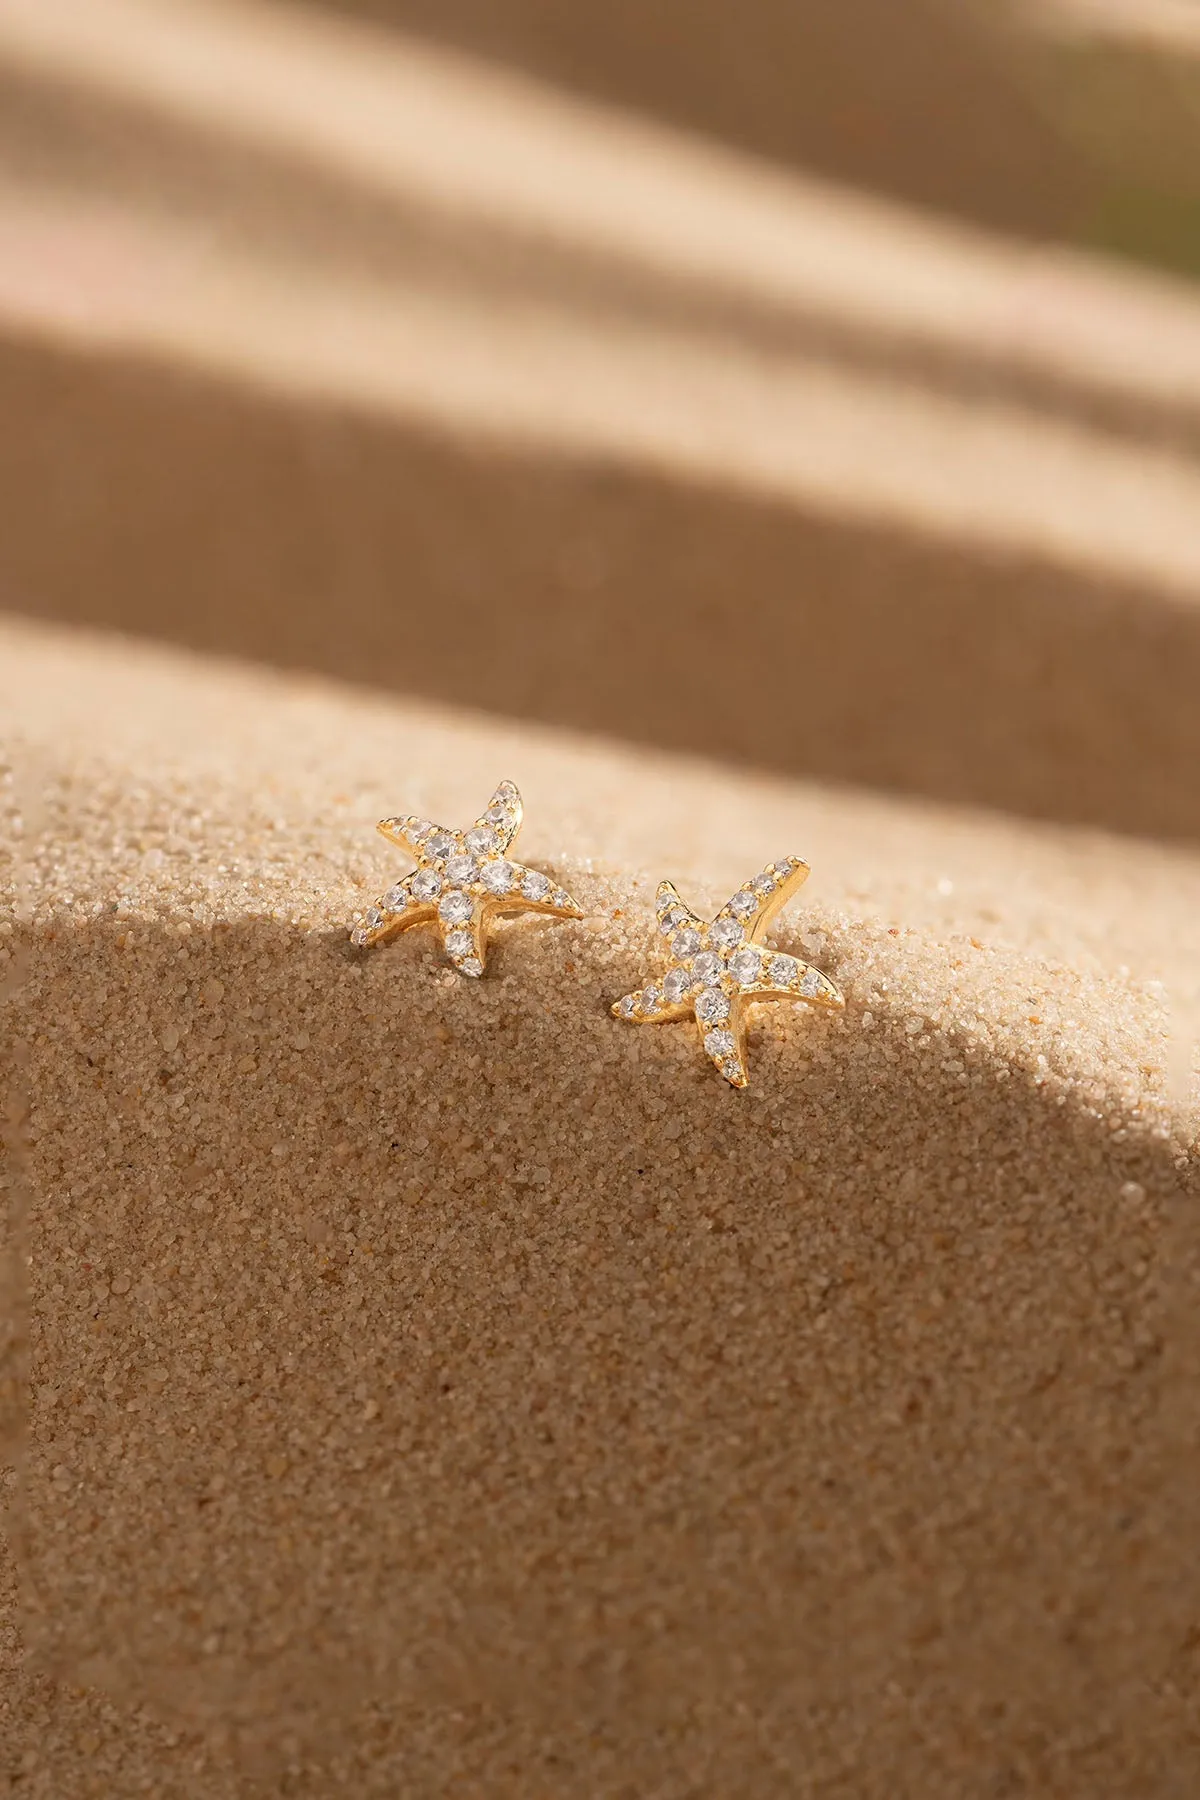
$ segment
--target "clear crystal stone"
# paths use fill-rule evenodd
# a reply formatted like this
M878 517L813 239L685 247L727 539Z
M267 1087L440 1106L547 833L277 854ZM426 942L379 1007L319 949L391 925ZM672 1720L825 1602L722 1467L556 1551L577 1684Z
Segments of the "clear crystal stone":
M726 1029L716 1029L708 1031L703 1041L706 1050L713 1058L723 1058L734 1054L736 1050L736 1041L732 1032Z
M651 985L642 991L640 1002L642 1010L649 1012L656 1010L660 1003L662 996L657 986Z
M668 937L683 923L687 916L682 908L672 905L661 914L658 927L661 934Z
M685 926L676 933L671 946L673 954L680 960L693 956L701 947L701 935L693 926Z
M409 834L415 839L425 839L434 829L433 823L425 819L412 816L406 822L397 820L397 823L406 823L406 828Z
M513 864L504 858L486 863L481 872L482 883L491 893L498 894L507 893L514 884L516 872Z
M445 947L448 954L453 958L457 959L472 955L474 951L474 940L471 931L459 929L448 933L445 940Z
M663 979L663 993L667 1001L674 1004L681 1000L691 984L688 971L678 968L671 968Z
M358 927L353 930L351 934L351 943L356 946L360 947L364 945L366 941L367 933L364 927Z
M383 896L383 904L389 911L396 912L403 910L408 902L408 890L401 884L396 884Z
M452 856L446 861L446 877L457 885L467 885L476 879L478 874L478 864L473 856L460 853Z
M806 972L801 982L799 991L804 998L809 999L814 997L821 991L822 979L818 971L810 968Z
M744 888L734 895L729 903L729 908L738 918L746 918L758 908L759 898L749 889Z
M773 892L776 884L773 877L768 870L755 877L750 885L760 895L766 895Z
M629 1018L634 1014L636 1002L634 996L628 995L623 997L619 1004L619 1010L623 1017Z
M482 961L475 957L470 957L463 960L457 965L461 973L473 978L477 978L482 975L483 969Z
M439 831L430 837L425 847L429 854L438 859L443 859L453 854L456 849L456 841L452 834L444 831Z
M693 976L704 984L709 985L719 982L726 971L723 959L717 952L706 949L695 956L692 966Z
M419 869L412 878L411 888L414 895L425 901L435 898L441 890L443 884L441 875L437 871L428 869Z
M720 1023L729 1017L730 1003L725 994L718 989L706 989L696 1000L696 1013L703 1022L710 1024Z
M722 1065L722 1071L728 1080L736 1082L741 1076L741 1069L735 1056L725 1060Z
M768 964L768 976L771 982L779 986L789 986L794 982L799 972L800 965L796 958L783 954L773 955Z
M487 854L496 848L496 834L490 826L484 825L478 825L467 831L465 841L468 849L477 854Z
M531 870L527 872L522 884L522 891L529 900L537 902L543 902L550 893L552 884L546 876L540 872Z
M727 917L718 920L710 929L710 937L713 942L725 948L730 948L740 942L744 935L744 927L735 919Z
M467 894L457 891L451 891L444 895L439 905L439 917L447 924L463 924L471 918L472 910L472 902Z
M506 805L496 804L488 808L485 817L492 826L502 829L510 828L512 821L510 811Z
M728 966L730 974L741 984L748 984L758 979L761 970L762 960L761 954L757 950L750 947L744 947L737 950L730 959Z

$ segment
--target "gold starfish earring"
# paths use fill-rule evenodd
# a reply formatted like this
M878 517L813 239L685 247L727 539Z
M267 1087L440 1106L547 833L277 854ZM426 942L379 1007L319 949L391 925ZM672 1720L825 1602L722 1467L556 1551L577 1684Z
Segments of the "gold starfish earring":
M479 978L485 967L489 923L496 915L527 910L575 920L585 915L573 898L544 874L511 861L507 855L522 825L523 805L515 784L505 781L497 787L484 814L466 832L456 832L411 815L381 820L376 829L416 860L418 868L388 890L351 934L355 945L380 943L417 924L434 923L440 932L446 954L461 974Z
M790 998L837 1010L845 1006L842 994L829 978L793 956L767 950L760 941L772 919L806 880L811 870L800 858L791 857L772 865L739 889L710 924L702 920L683 903L672 882L664 880L657 889L656 908L659 934L668 941L669 965L659 980L626 996L612 1007L613 1015L637 1023L674 1021L693 1014L701 1033L704 1049L721 1074L736 1088L747 1086L745 1059L745 1011L751 1001Z

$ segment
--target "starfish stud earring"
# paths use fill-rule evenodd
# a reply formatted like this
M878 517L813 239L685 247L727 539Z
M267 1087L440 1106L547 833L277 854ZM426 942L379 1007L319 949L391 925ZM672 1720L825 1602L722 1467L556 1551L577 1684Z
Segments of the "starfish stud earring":
M659 980L625 997L611 1008L615 1016L637 1023L679 1020L692 1013L701 1032L704 1049L721 1074L735 1087L745 1088L745 1010L751 1001L790 998L833 1009L844 1007L843 995L826 976L790 955L769 951L760 941L774 916L808 878L810 866L794 856L772 865L736 892L710 925L684 905L672 882L663 880L656 893L658 932L668 941L669 965Z
M462 975L480 977L485 965L489 923L498 914L527 910L575 920L585 915L572 897L542 873L511 861L507 855L520 829L523 816L522 800L513 782L501 782L483 815L465 832L452 831L411 815L384 819L376 829L416 860L418 868L387 891L351 935L355 945L374 945L418 924L433 923L439 929L447 956Z

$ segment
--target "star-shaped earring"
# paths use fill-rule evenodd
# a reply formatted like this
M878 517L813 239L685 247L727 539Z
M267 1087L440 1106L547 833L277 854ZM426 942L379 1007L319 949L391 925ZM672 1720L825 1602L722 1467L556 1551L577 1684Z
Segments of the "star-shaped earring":
M514 783L501 782L483 815L466 832L456 832L411 815L382 820L376 829L416 860L419 867L388 890L351 935L355 945L374 945L418 924L434 923L440 931L447 956L462 975L481 977L485 966L489 922L498 914L527 910L575 920L585 915L572 897L542 873L513 862L507 855L520 829L523 816L522 800Z
M660 980L625 997L611 1008L614 1015L636 1023L678 1020L692 1013L700 1030L705 1051L721 1073L736 1088L747 1086L745 1059L745 1011L749 1001L790 998L833 1009L844 1007L843 995L825 975L790 955L772 952L760 943L770 921L806 880L811 870L801 859L792 857L772 865L738 890L710 925L685 906L673 884L665 879L656 892L658 932L668 941L669 965Z

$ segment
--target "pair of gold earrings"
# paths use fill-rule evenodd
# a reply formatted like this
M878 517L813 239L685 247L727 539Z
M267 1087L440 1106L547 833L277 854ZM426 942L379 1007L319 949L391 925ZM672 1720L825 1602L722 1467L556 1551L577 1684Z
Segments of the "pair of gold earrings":
M636 1023L695 1018L706 1056L733 1087L746 1087L745 1014L750 1001L788 998L839 1010L844 996L828 977L793 956L770 951L761 941L772 919L807 879L810 867L796 856L772 864L741 887L709 923L688 908L670 881L661 882L656 897L657 926L667 951L667 965L660 977L612 1005L613 1016ZM510 853L521 826L524 811L516 785L506 781L497 787L485 812L465 831L453 831L412 815L382 819L377 829L416 861L417 869L389 889L353 931L353 942L364 947L382 942L417 924L434 923L451 964L466 977L483 975L491 920L502 914L526 910L574 920L586 916L575 900L544 874L512 860Z

